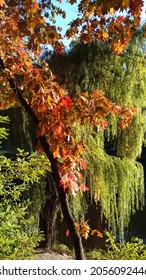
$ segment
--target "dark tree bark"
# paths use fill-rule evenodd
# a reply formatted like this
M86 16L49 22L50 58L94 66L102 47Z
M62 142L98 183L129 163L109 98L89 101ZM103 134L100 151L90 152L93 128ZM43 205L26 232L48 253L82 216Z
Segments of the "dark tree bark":
M51 195L49 199L47 199L45 205L42 207L40 215L40 230L43 231L45 239L41 242L41 246L46 248L47 251L52 250L53 245L55 240L55 232L57 215L59 207L59 203L58 199L55 195Z
M39 139L41 145L44 152L49 160L51 164L52 174L56 187L58 194L59 199L62 212L68 228L72 239L75 252L75 255L77 260L81 260L85 259L81 236L80 236L76 230L75 220L74 219L70 210L67 193L64 190L60 185L60 181L62 178L58 167L58 163L56 158L54 158L52 153L51 153L49 145L45 136L41 136L37 139ZM39 123L39 121L36 116L35 113L23 97L23 93L22 93L21 89L19 89L12 78L8 77L8 80L9 84L15 95L18 99L21 105L24 108L28 115L37 127L38 127ZM0 66L2 70L6 70L3 62L1 58L0 59Z
M100 232L104 232L107 228L107 221L104 216L101 219L101 207L100 203L95 202L94 198L93 197L90 201L88 208L87 215L86 214L86 219L90 221L90 227L94 229L98 229ZM93 236L90 236L90 238L86 240L85 245L92 250L95 249L106 249L105 244L106 237L104 236L103 238L97 237L98 236L94 234Z
M46 194L46 199L45 203L42 207L40 215L40 221L39 226L41 231L43 231L44 235L44 239L40 244L40 246L45 247L47 251L52 250L53 245L55 241L56 235L56 224L57 216L59 208L59 201L58 196L55 189L54 188L54 183L52 179L52 177L50 173L48 173L46 180L46 191L45 196Z

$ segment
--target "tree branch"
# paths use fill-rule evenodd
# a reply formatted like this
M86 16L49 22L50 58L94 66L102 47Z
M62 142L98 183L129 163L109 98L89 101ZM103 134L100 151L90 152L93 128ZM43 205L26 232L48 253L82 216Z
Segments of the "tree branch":
M38 137L38 138L42 147L44 152L49 160L51 164L52 173L54 181L56 185L57 190L59 197L62 212L65 219L71 235L73 242L74 247L75 249L76 259L85 259L82 243L81 237L76 230L76 226L75 221L70 210L69 204L68 201L68 197L66 193L63 188L63 187L60 186L60 181L62 178L58 166L58 162L56 158L54 158L52 153L51 153L49 144L45 136L46 135ZM23 107L38 128L39 121L35 113L30 106L23 97L22 95L22 91L17 87L14 81L11 77L8 77L7 79L9 83L11 88ZM1 58L0 59L0 66L2 70L6 70L3 62Z

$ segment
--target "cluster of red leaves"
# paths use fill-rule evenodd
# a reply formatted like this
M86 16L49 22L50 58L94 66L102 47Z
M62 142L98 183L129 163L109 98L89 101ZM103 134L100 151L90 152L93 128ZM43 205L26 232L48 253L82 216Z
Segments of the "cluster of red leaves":
M70 189L71 187L72 195L74 196L76 195L76 191L77 193L79 190L83 192L90 190L82 183L83 178L80 172L76 171L72 172L72 171L68 173L67 173L64 175L63 176L60 183L63 187L66 191L66 189Z

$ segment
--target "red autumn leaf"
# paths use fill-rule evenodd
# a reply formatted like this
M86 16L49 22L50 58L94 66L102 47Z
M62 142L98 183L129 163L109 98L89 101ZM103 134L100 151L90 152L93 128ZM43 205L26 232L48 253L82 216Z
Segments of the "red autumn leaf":
M54 134L57 136L61 135L63 128L64 127L60 124L61 125L57 125L54 129Z
M123 120L118 123L118 128L121 130L125 129L126 127L130 125L131 121L129 120Z
M58 107L62 107L63 106L67 108L71 108L70 107L73 103L70 97L66 96L61 96L59 102L58 103Z
M124 17L122 16L118 16L117 19L121 24L124 20Z
M65 175L63 175L61 180L60 181L60 186L63 186L65 190L68 180L68 177L66 173Z
M69 229L67 229L66 232L66 236L68 237L70 233Z
M80 186L80 190L84 192L87 191L89 191L89 188L84 185L86 184L81 183Z
M57 52L61 55L63 53L64 49L64 45L61 43L57 41L56 41L54 45L54 48L56 51Z
M76 182L71 180L70 183L70 189L73 196L75 196L79 189L79 186L77 182L76 184Z
M71 172L70 174L69 172L68 178L73 181L77 181L78 179L75 175L75 174Z

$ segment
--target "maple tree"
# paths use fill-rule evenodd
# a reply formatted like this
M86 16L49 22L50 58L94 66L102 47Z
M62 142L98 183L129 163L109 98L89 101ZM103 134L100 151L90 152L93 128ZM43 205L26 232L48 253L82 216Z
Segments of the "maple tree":
M76 142L71 128L78 122L82 125L90 125L96 127L98 131L105 128L108 124L106 118L110 114L119 114L119 126L121 130L130 124L132 118L136 112L136 109L131 107L122 107L110 101L100 89L92 92L79 94L75 93L72 99L67 93L55 80L55 78L45 62L41 62L41 67L37 67L35 63L42 52L42 45L49 44L59 53L63 52L63 45L60 40L62 35L53 22L48 24L45 15L45 9L49 7L48 12L51 21L51 15L55 10L59 13L63 13L49 1L23 0L19 1L15 0L0 0L0 17L1 21L0 32L0 38L1 42L0 51L0 109L5 109L14 106L23 106L28 115L32 120L37 128L37 136L41 147L50 161L53 176L59 196L62 211L72 238L76 256L77 259L83 259L84 255L81 238L81 233L86 236L89 229L87 224L81 222L77 225L70 211L68 201L68 191L75 195L77 191L86 191L87 187L83 183L83 179L80 171L85 168L86 164L82 158L83 150L89 148L82 142ZM99 1L81 0L78 6L80 17L70 24L70 28L66 32L66 37L73 37L77 34L81 41L92 43L95 38L104 42L108 41L116 53L123 51L140 23L140 16L143 4L143 0L105 1ZM125 16L121 15L116 15L116 11L127 12ZM77 1L71 0L71 5Z

